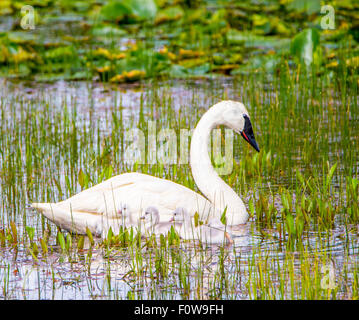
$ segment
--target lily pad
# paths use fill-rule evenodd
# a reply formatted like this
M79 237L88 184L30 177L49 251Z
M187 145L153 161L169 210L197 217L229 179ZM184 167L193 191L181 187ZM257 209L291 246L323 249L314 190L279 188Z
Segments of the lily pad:
M119 37L127 34L127 32L123 29L114 26L108 25L101 25L103 26L99 26L93 27L91 31L92 35L96 37L113 36Z
M76 55L76 52L73 46L67 46L65 47L61 47L52 49L45 52L45 57L48 59L52 60L56 60L60 61L68 59Z
M101 9L101 13L105 19L115 21L119 21L123 20L125 16L131 16L138 20L154 19L157 13L157 8L156 3L152 0L111 0Z
M174 6L176 7L170 7L162 10L158 12L158 13L155 20L155 24L159 24L167 22L174 21L181 19L183 17L184 13L183 9L179 6Z
M298 12L305 12L310 15L316 13L320 12L321 5L320 0L294 0L287 5L287 8L290 10L294 10Z
M255 72L255 73L262 72L271 73L275 71L279 65L281 61L281 57L278 55L268 55L264 56L256 56L250 59L243 65L237 68L232 70L230 74L232 75L247 74Z
M18 43L36 42L36 41L38 37L37 35L31 32L25 31L10 31L12 32L8 32L8 38L11 42Z
M128 72L124 71L122 74L114 76L110 80L110 82L116 82L120 83L125 82L134 82L139 80L145 77L146 73L145 71L141 70L133 70Z
M227 41L233 45L243 45L247 48L255 47L253 48L276 49L282 49L287 50L290 46L290 39L274 37L275 36L266 36L256 35L252 33L239 31L235 29L230 29L226 34Z

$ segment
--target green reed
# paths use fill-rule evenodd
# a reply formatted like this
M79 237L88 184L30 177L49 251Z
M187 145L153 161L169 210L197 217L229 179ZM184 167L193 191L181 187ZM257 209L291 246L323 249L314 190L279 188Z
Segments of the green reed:
M218 79L202 84L205 97L194 83L186 82L184 101L177 101L171 90L177 83L155 83L126 90L140 93L136 108L128 107L125 94L115 87L104 85L103 92L116 92L102 110L98 107L96 86L87 85L87 97L80 102L68 95L52 95L39 88L30 99L10 83L4 84L10 94L0 93L0 198L0 281L2 299L21 297L12 286L15 269L7 262L10 257L22 265L30 259L31 264L48 272L47 280L52 284L52 297L72 295L59 277L61 267L50 262L55 257L68 268L67 273L87 285L87 297L98 298L135 299L139 298L224 299L313 299L358 298L358 263L357 228L359 213L357 126L353 125L358 118L357 97L358 85L345 74L339 83L328 73L315 77L283 65L280 74L269 79L264 75L252 75L231 80L231 91L223 89ZM174 232L159 239L152 237L143 239L133 230L122 230L119 235L108 234L106 239L98 240L90 233L79 236L60 231L50 222L27 208L32 201L57 202L122 172L137 171L169 179L198 191L187 164L127 164L122 161L127 144L126 130L135 127L142 129L147 138L148 120L155 120L157 132L164 128L173 128L179 137L180 130L194 128L198 120L208 107L224 97L242 101L249 110L261 153L256 153L235 135L233 171L222 178L244 199L250 214L251 242L244 254L241 246L214 248L181 240ZM339 242L337 249L341 251L342 267L336 267L336 287L324 290L321 281L326 274L321 268L337 258L335 251L331 251L333 238ZM119 275L112 268L123 260L124 272ZM39 276L37 297L43 297L43 283ZM96 268L104 268L102 280L95 280ZM96 266L97 255L103 255L105 266ZM81 265L80 270L73 270L76 264Z

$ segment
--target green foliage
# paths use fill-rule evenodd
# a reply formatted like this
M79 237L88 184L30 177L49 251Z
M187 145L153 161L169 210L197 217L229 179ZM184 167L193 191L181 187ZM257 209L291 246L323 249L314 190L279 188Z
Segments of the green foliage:
M102 9L111 1L29 1L42 17L35 31L24 31L12 20L19 11L18 2L0 1L1 27L9 28L0 34L0 71L2 76L44 80L69 79L90 79L84 83L43 84L2 80L0 103L0 194L2 202L0 218L0 299L60 298L95 299L277 299L358 299L358 264L357 245L359 212L358 147L357 109L359 52L356 33L357 3L345 1L336 9L336 30L317 30L321 18L309 2L303 7L299 1L271 2L269 6L247 1L224 3L218 8L211 2L211 10L207 10L204 2L156 1L158 12L149 18L130 12L103 20ZM243 199L250 215L249 224L232 229L234 244L227 248L201 245L181 239L173 227L167 235L144 237L134 229L121 229L117 235L110 228L105 239L97 239L88 229L84 236L57 232L54 223L27 208L30 201L58 202L119 173L137 171L168 179L197 190L187 164L163 165L124 164L122 154L126 145L126 129L136 127L145 128L147 119L157 119L160 128L193 128L207 107L221 99L241 100L248 107L261 153L254 153L239 137L235 137L233 172L223 178ZM336 289L321 288L322 267L339 258L341 268L336 270ZM211 81L156 82L155 78L172 78L192 78L211 77ZM144 85L95 84L98 80L109 81L114 78L126 82L146 81ZM196 214L195 221L197 226L203 223ZM223 80L230 73L232 78Z
M126 17L132 18L136 20L141 20L152 19L156 16L157 10L156 3L152 0L111 0L101 9L101 13L105 19L118 22L122 20Z
M287 8L290 10L294 10L298 12L299 13L306 13L309 15L320 12L321 5L321 1L319 0L293 0L287 4Z
M315 29L306 29L295 36L292 41L291 48L291 52L297 59L300 63L304 63L308 68L312 63L319 64L321 52L319 44L319 38L320 40L319 32Z
M294 61L307 67L315 66L314 72L320 74L327 68L331 68L333 75L348 67L357 79L356 57L358 53L358 40L355 21L357 17L353 12L359 7L351 3L340 8L340 14L335 15L336 29L322 31L321 24L320 0L274 2L269 6L262 3L254 4L248 0L240 3L231 2L206 10L211 5L207 0L190 6L186 1L173 2L148 0L111 0L105 2L69 1L56 3L48 2L34 3L37 18L35 32L23 31L16 23L0 34L0 76L33 79L37 81L76 80L92 79L97 81L124 82L137 82L150 78L212 78L222 74L236 76L258 72L271 75L281 71L283 65L292 68ZM8 15L11 21L15 17L20 4L4 2L2 14ZM342 56L333 56L345 42L350 43L351 51ZM180 54L185 51L195 53L191 56ZM58 8L62 10L59 17ZM75 22L74 15L79 18Z

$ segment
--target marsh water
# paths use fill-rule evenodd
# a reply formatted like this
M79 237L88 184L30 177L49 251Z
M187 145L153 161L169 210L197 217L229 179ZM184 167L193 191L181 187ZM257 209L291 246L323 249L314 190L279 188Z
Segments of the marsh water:
M359 161L357 144L359 133L356 93L348 93L348 100L334 87L316 87L313 93L298 85L289 87L251 79L216 78L162 82L138 85L115 85L98 83L61 81L48 84L0 80L1 142L0 226L5 239L0 247L0 299L168 299L339 298L358 298L358 224L347 219L345 192L347 177L358 178ZM193 128L205 110L221 99L241 100L248 108L261 153L257 154L247 146L241 137L234 138L234 165L232 173L223 177L243 199L252 216L248 223L232 233L234 244L228 247L201 245L188 241L161 249L146 245L146 241L142 239L142 246L105 246L97 238L92 246L86 236L82 250L77 249L77 236L64 233L67 243L71 242L65 251L59 244L56 227L27 206L32 202L54 202L62 200L113 175L134 170L170 179L198 191L191 175L189 165L133 166L124 164L121 158L126 145L126 129L136 127L146 130L148 119L154 120L159 128ZM298 169L304 177L324 184L327 171L335 162L337 167L331 179L326 201L333 206L334 221L328 225L319 220L311 219L298 238L290 240L282 212L283 206L282 194L288 191L293 202L303 194L296 191ZM275 213L270 222L257 218L271 206ZM48 253L41 250L40 242L47 234ZM256 205L261 197L267 197L262 206ZM37 243L38 253L32 246Z

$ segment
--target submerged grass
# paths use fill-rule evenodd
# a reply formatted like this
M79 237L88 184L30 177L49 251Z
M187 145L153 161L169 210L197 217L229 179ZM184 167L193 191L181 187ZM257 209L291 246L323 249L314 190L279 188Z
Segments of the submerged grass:
M358 84L350 81L332 82L329 74L316 77L283 69L269 81L262 74L223 80L152 83L148 86L118 88L111 85L67 84L63 89L44 84L37 89L3 81L0 90L0 170L1 174L0 185L0 295L2 299L68 299L298 299L358 299L358 235L359 211L358 149ZM178 150L177 164L127 164L122 160L130 142L125 130L135 127L142 129L147 138L150 120L155 122L157 133L166 128L174 128L179 137L182 129L193 129L205 110L219 100L228 98L241 101L248 107L261 152L256 154L238 137L234 137L234 154L233 171L222 178L244 199L251 217L245 232L234 236L233 247L210 247L182 241L173 232L166 237L141 239L133 230L125 230L115 237L110 231L105 240L96 239L88 232L85 237L62 232L40 215L28 209L30 201L57 202L117 174L130 171L137 171L169 179L196 190L188 164L180 164L178 159L184 155Z

